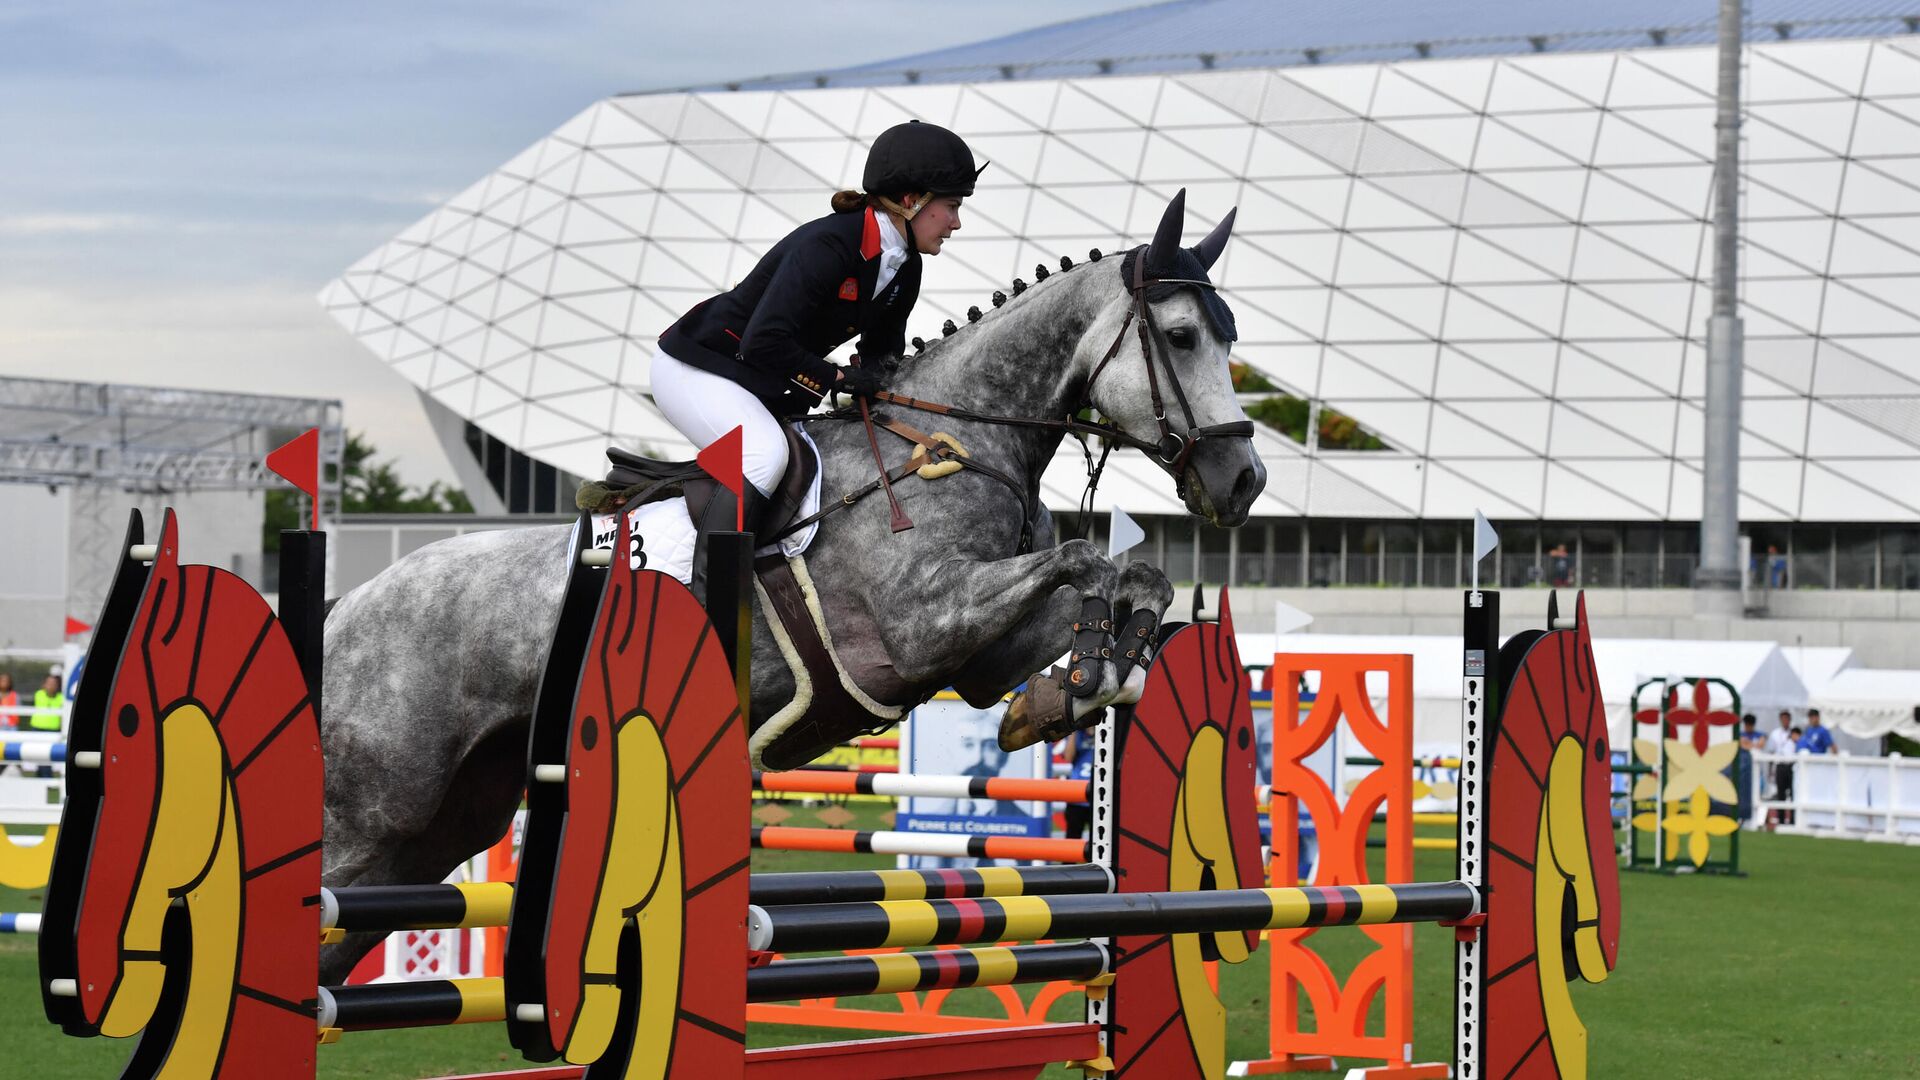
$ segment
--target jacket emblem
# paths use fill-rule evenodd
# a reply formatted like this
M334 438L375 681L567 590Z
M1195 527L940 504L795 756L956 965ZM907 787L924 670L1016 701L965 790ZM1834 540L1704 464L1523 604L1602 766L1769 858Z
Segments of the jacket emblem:
M838 295L839 299L845 301L857 301L859 297L859 289L857 279L853 277L848 277L839 286Z

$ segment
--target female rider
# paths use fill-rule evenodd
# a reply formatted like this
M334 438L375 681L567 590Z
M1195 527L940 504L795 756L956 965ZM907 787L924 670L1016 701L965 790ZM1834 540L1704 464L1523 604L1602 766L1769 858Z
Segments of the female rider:
M788 444L780 424L807 411L832 391L867 397L881 387L877 367L836 367L822 357L857 335L856 357L901 356L907 320L919 293L922 255L939 255L946 237L960 227L959 208L981 171L961 137L939 126L914 121L888 128L873 142L863 173L863 192L842 191L832 196L833 213L800 226L774 246L738 285L693 307L662 335L653 358L651 384L654 400L666 419L701 449L737 426L742 426L746 529L755 532L788 465ZM735 509L727 498L714 498L697 534L731 528Z

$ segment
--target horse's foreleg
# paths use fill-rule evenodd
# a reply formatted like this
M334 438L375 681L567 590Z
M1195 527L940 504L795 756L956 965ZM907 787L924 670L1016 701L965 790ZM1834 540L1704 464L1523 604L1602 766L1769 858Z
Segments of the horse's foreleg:
M441 881L464 861L495 843L508 832L525 786L527 725L524 721L500 727L474 745L460 761L438 805L423 811L419 804L380 784L365 784L376 791L384 789L395 809L378 829L337 812L348 801L342 796L330 797L326 839L328 857L322 880L329 887L431 883ZM382 942L384 932L348 934L344 941L321 950L321 984L341 983L361 957Z
M1070 625L1083 597L1112 598L1120 579L1120 571L1089 542L1072 539L1060 546L1014 558L989 562L947 561L913 583L905 595L895 593L889 606L898 616L881 624L879 630L896 669L909 683L938 685L953 678L956 658L969 658L991 647L1009 648L1004 643L1043 606L1059 606L1063 615L1038 621L1033 633L1053 636L1060 646L1038 662L1044 663L1064 653L1071 641ZM1023 655L1044 651L1037 640L1031 647L1013 647Z
M1033 673L1042 670L1067 652L1072 643L1071 623L1080 611L1081 596L1070 588L1060 588L1038 608L996 640L974 654L952 678L951 685L969 704L982 709L992 706Z
M1130 634L1142 629L1151 636L1174 595L1164 575L1146 563L1133 563L1124 572L1081 541L1072 541L1058 549L1098 566L1072 585L1064 583L1023 613L990 604L971 612L949 605L948 610L955 618L971 617L977 629L991 628L990 639L970 654L961 668L945 677L971 703L983 708L1034 672L1043 671L1070 649L1102 648L1075 640L1074 623L1090 617L1084 601L1097 598ZM1090 725L1111 704L1135 701L1144 687L1145 636L1140 642L1123 643L1142 663L1116 663L1124 651L1105 657L1095 655L1081 668L1094 676L1088 693L1062 693L1072 681L1046 676L1027 701L1017 702L1003 726L1003 744L1024 745L1040 738L1061 738L1066 731ZM985 564L972 584L1005 601L1015 596L992 571L1006 564ZM1046 580L1030 570L1024 585L1046 584Z
M1158 644L1158 629L1173 598L1173 590L1170 582L1161 570L1144 561L1133 561L1122 571L1114 602L1114 621L1117 629L1114 651L1117 676L1125 687L1119 700L1131 704L1144 689L1144 670Z

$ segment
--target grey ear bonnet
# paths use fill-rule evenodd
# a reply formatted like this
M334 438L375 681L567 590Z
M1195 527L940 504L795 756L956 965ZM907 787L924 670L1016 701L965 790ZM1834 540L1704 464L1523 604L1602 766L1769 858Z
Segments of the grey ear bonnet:
M1146 291L1147 300L1152 303L1168 300L1184 288L1197 294L1212 330L1221 339L1229 343L1237 341L1237 329L1232 310L1215 289L1171 281L1149 284ZM1179 248L1170 268L1148 268L1148 278L1163 277L1210 282L1206 267L1195 248ZM1123 258L1120 268L1124 283L1132 285L1135 260L1145 257L1148 247L1143 245L1128 252Z

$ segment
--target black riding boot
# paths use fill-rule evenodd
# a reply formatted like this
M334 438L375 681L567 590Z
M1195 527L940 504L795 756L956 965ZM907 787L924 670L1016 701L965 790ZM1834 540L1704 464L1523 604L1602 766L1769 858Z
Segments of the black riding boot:
M730 492L722 488L715 491L702 516L695 522L697 531L690 588L697 600L704 606L707 600L708 538L712 533L734 531L737 523L734 498ZM743 484L746 497L744 512L744 530L755 535L766 530L770 501L750 482ZM764 546L757 538L754 547Z

